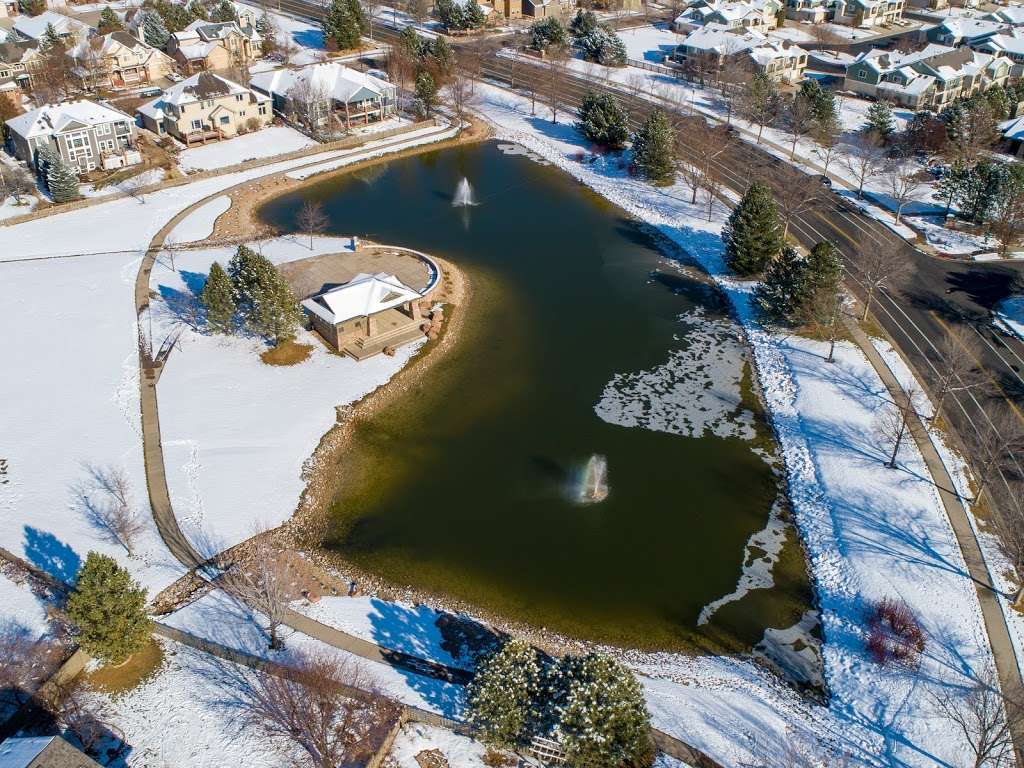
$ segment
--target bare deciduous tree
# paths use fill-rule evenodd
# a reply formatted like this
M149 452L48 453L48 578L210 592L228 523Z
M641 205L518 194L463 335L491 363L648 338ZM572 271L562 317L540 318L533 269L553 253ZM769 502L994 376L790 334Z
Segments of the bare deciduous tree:
M359 765L369 759L382 737L398 718L399 710L394 703L375 693L369 679L357 662L333 653L320 655L302 654L288 668L271 671L233 672L226 691L224 705L234 711L244 726L259 730L272 739L283 739L299 748L316 768L336 768L341 765Z
M332 103L326 88L322 83L314 82L313 77L298 81L288 90L286 108L290 119L314 138L320 138L330 123L332 108Z
M937 379L933 396L933 420L940 418L947 399L953 393L977 389L985 383L984 373L975 365L973 357L968 353L970 334L965 327L957 327L948 331L939 346L936 363Z
M821 206L824 200L824 192L820 183L816 180L788 166L774 162L770 162L754 172L764 183L772 189L783 224L783 237L787 237L789 227L793 219Z
M992 422L988 427L984 428L974 452L975 460L972 467L976 486L975 502L980 501L996 476L1000 473L1013 467L1015 455L1024 451L1024 423L1017 414L1008 407L996 408L991 415Z
M544 71L541 88L544 101L550 110L552 123L557 122L559 110L563 108L565 101L564 89L566 78L566 68L569 57L567 52L562 48L553 46L548 49L548 65Z
M131 484L126 472L121 468L113 466L102 467L88 464L86 470L90 479L74 489L80 510L88 523L113 543L122 546L130 556L134 554L134 546L138 537L145 528L145 523L134 501Z
M962 689L950 686L944 686L933 691L931 697L937 708L968 745L973 756L972 768L1008 768L1015 765L1013 742L1013 730L1024 722L1024 711L1019 700L1019 692L1014 697L1004 696L994 675L988 674L979 679L965 694Z
M792 138L790 156L792 162L795 158L795 152L798 141L812 130L813 124L813 106L810 100L798 92L788 101L785 111L786 128Z
M896 158L885 164L885 175L889 189L896 205L895 218L896 224L900 223L903 210L913 194L923 186L924 182L921 177L921 171L913 162L903 158Z
M888 240L881 243L874 241L869 242L857 252L852 268L865 292L864 306L861 318L862 323L867 319L875 294L880 290L887 288L897 281L909 275L911 267L901 252L903 245L902 241Z
M857 182L857 197L863 197L863 189L865 182L880 170L884 161L884 150L868 137L861 134L856 141L841 148L841 154L844 166L851 172Z
M472 80L458 65L452 72L445 88L446 94L456 117L461 122L472 100Z
M255 544L251 554L224 572L218 581L219 585L229 594L249 607L255 609L266 618L270 649L278 649L284 646L278 632L286 620L289 612L288 603L299 596L291 586L287 563L282 551L276 549L265 541L265 531L260 531L254 538Z
M885 466L891 469L896 469L899 452L908 435L910 418L917 412L916 404L920 396L918 390L912 386L906 390L900 392L893 402L886 403L876 419L875 430L886 450L891 452Z
M297 223L303 232L307 234L310 242L309 246L311 251L313 248L314 236L322 232L327 228L328 220L321 203L312 201L306 201L302 206L297 216Z

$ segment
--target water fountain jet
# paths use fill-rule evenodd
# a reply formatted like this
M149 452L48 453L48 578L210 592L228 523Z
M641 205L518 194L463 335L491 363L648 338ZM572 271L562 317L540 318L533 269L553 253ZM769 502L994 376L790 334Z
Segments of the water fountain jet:
M581 504L591 504L598 503L607 498L609 492L607 480L607 460L605 456L598 454L593 454L588 460L582 475L577 494L577 501Z
M458 183L455 192L452 203L453 207L464 207L473 206L477 204L473 194L473 190L467 178L463 177Z

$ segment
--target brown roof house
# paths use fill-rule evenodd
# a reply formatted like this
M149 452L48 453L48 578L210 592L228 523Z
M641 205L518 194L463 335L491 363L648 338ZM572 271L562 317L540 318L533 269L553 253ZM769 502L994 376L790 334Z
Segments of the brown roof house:
M162 96L139 107L137 111L145 128L159 135L170 135L188 145L229 138L266 127L274 119L270 97L235 83L211 72L200 72L166 90Z
M101 87L115 89L129 88L158 81L174 70L174 61L166 54L146 44L124 31L116 31L106 35L96 36L82 41L69 52L75 63L75 75L88 87Z
M100 764L73 746L61 736L46 736L44 737L32 737L10 738L0 744L0 768L101 768Z
M192 73L207 70L222 70L232 67L246 67L259 56L262 38L247 19L242 22L206 22L198 19L184 29L171 35L167 44L167 51L178 63L185 72Z

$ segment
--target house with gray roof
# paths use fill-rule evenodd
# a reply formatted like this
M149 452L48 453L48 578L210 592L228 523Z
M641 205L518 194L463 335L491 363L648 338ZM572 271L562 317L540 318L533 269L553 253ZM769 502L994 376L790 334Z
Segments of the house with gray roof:
M12 737L0 744L0 768L101 768L100 764L78 749L60 735L36 737Z

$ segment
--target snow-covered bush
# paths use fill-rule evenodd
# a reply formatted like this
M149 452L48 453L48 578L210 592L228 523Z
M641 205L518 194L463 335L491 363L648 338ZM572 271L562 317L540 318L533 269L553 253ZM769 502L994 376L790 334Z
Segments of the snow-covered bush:
M627 53L624 43L618 35L604 27L599 26L587 33L575 39L576 46L585 59L605 66L622 67L626 65Z

